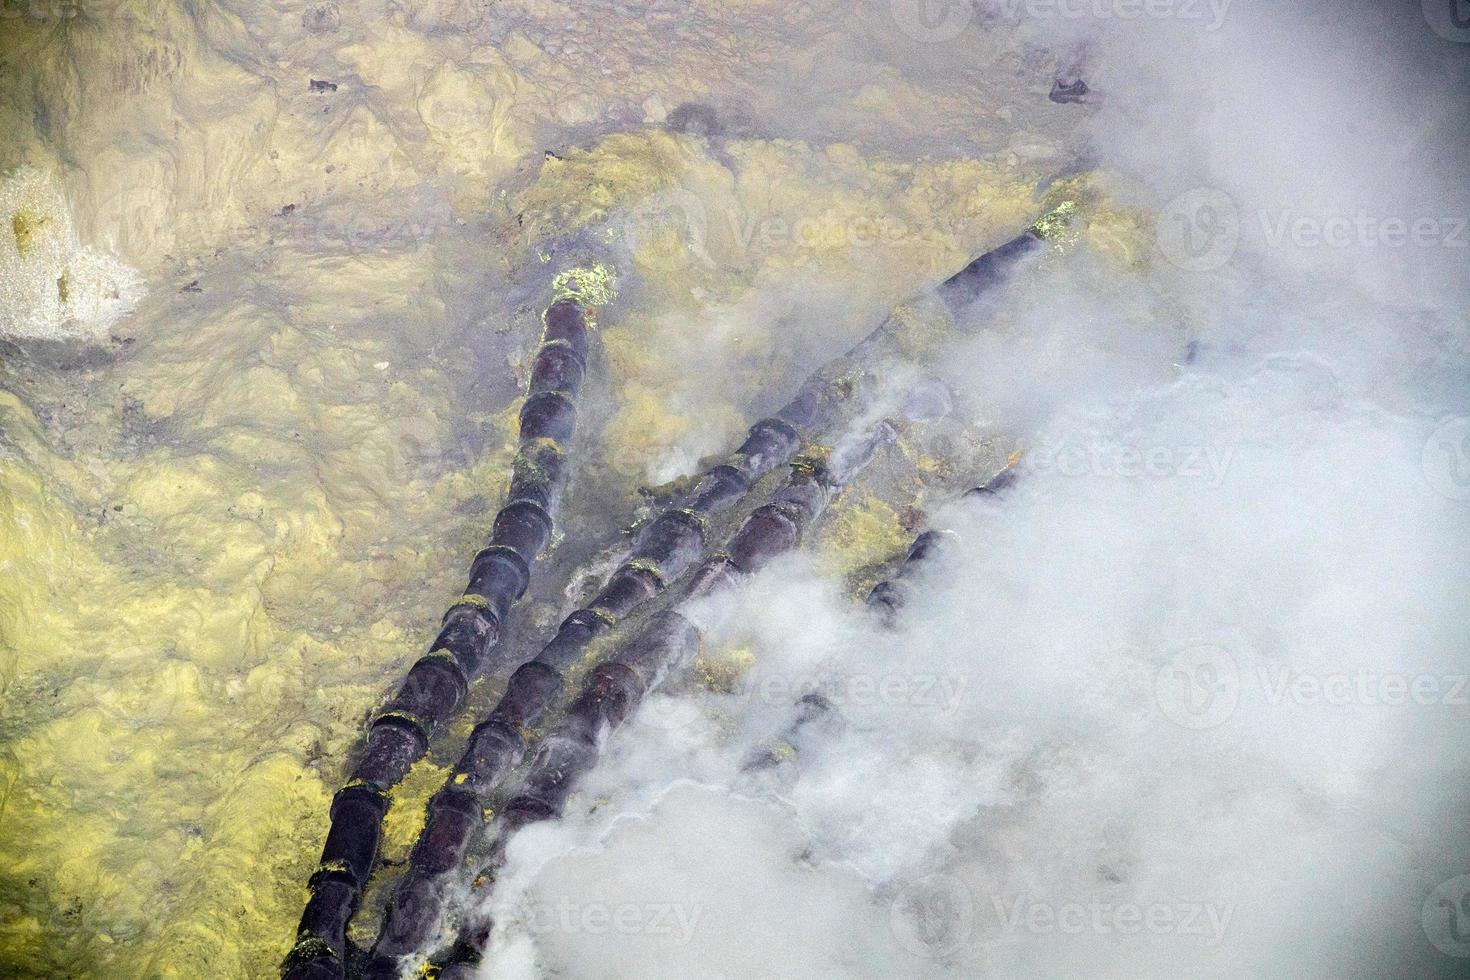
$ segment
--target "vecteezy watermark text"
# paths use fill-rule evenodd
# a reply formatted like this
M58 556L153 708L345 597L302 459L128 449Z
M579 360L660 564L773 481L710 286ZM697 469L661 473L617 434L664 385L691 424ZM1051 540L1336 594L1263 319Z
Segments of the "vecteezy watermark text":
M1214 947L1223 941L1235 910L1232 904L1191 901L1112 900L1094 896L1041 900L1022 895L990 895L988 904L996 925L1004 933L1041 935L1176 936ZM982 907L967 884L955 875L939 873L916 880L897 893L890 907L890 929L898 943L915 956L932 959L946 957L970 943L980 924L978 911Z
M1083 444L1041 444L1027 450L1019 465L1027 472L1038 475L1135 479L1164 479L1197 480L1212 488L1222 483L1234 455L1233 448L1213 446L1128 445L1110 442L1090 442Z
M687 944L693 936L703 912L701 905L664 902L620 902L616 903L576 902L566 895L554 902L533 902L526 907L523 917L527 930L533 934L559 933L597 935L647 935L667 938L680 945Z
M839 711L845 708L893 708L932 712L947 716L958 708L968 687L969 679L959 674L895 671L875 674L861 672L745 675L724 693L729 697L754 703L788 708L809 697L818 698L828 707ZM659 696L645 702L640 715L659 727L678 728L693 723L698 716L698 710L691 710L687 699Z
M1090 901L1035 902L1019 896L1007 901L993 895L992 902L994 912L1006 931L1040 934L1093 935L1173 935L1199 937L1208 945L1217 945L1222 941L1234 911L1234 906L1194 902L1151 903Z
M1222 26L1233 0L999 0L997 5L1001 13L1008 18L1023 16L1035 19L1090 20L1110 21L1169 20L1201 23L1206 31L1216 31Z
M1262 210L1258 215L1265 243L1273 248L1288 244L1298 248L1419 248L1470 248L1466 217L1461 216L1409 215L1377 215L1361 209L1351 213L1310 214L1287 210L1276 212Z
M1221 28L1233 0L889 0L891 19L902 33L921 43L935 44L953 41L964 33L979 13L991 21L1001 19L1014 23L1022 19L1084 21L1108 21L1169 20L1203 25L1204 30L1213 32Z
M854 706L900 705L949 712L955 708L967 687L968 679L961 675L897 672L879 675L861 673L818 675L795 677L776 674L763 676L744 685L743 694L765 703L786 704L805 694L819 694L835 707Z
M1408 705L1429 706L1436 705L1469 706L1470 674L1447 675L1384 673L1365 670L1321 674L1298 672L1280 664L1260 663L1257 668L1257 680L1268 704L1394 706Z
M1221 190L1206 187L1192 189L1173 198L1161 211L1156 222L1156 246L1165 259L1181 269L1200 272L1221 268L1232 259L1243 236L1259 234L1254 240L1269 249L1389 250L1470 249L1470 216L1455 214L1373 212L1366 209L1316 212L1289 208L1262 208L1244 216L1233 198Z
M1180 726L1196 730L1215 728L1232 718L1241 702L1248 700L1267 707L1296 706L1360 707L1367 708L1439 707L1460 708L1470 706L1470 676L1462 673L1437 674L1371 670L1364 668L1336 671L1302 670L1277 661L1241 657L1215 644L1199 644L1180 651L1158 669L1154 679L1155 700L1163 715Z

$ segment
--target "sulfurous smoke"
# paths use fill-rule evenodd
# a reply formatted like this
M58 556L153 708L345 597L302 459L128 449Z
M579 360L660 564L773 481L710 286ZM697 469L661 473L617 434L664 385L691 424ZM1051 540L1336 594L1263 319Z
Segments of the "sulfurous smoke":
M947 9L966 23L945 45L1006 30L1087 81L1090 146L1115 195L1153 216L1156 237L1145 260L1124 272L1078 249L1029 269L941 358L964 412L1021 443L1017 483L1000 497L956 502L933 519L956 532L952 549L918 570L912 599L887 629L809 554L792 555L758 578L712 643L748 647L753 664L733 689L658 695L618 737L566 821L519 835L495 897L494 977L1460 977L1470 958L1470 854L1464 822L1470 718L1470 572L1464 558L1470 510L1470 394L1466 366L1470 194L1464 114L1470 37L1434 4L1018 3ZM797 697L819 690L834 708L783 749L780 765L752 773L742 763L789 726Z

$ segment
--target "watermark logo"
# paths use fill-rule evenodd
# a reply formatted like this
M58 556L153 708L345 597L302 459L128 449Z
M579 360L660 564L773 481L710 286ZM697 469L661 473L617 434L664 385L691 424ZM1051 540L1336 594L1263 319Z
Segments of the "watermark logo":
M968 0L890 0L890 11L893 21L903 34L919 42L928 44L943 43L958 37L969 25L975 14L974 4Z
M77 230L84 241L90 241L115 254L124 254L137 248L148 240L148 229L156 223L151 219L155 213L156 198L144 187L140 187L134 182L126 182L95 206L76 216L80 219Z
M637 721L663 732L679 732L690 728L703 720L704 714L699 699L662 691L654 693L645 699L638 709Z
M1163 714L1171 721L1183 727L1195 730L1205 730L1219 726L1231 717L1240 699L1240 672L1234 659L1228 651L1211 644L1201 644L1179 652L1157 671L1154 686L1155 700Z
M468 32L480 27L486 19L487 0L383 0L383 8L388 20L392 23L426 34L442 31Z
M385 428L359 445L357 453L358 470L365 479L373 483L381 480L388 487L401 487L423 477L428 466L445 456L439 423L423 415L406 415L390 419Z
M302 26L308 33L317 34L327 34L336 32L340 28L341 18L340 11L337 4L328 0L328 2L311 4L304 11L302 15Z
M1421 925L1426 936L1435 947L1448 956L1459 958L1470 957L1470 875L1461 875L1439 884L1425 900L1421 908Z
M930 959L942 958L956 951L969 941L975 926L975 902L969 888L957 878L943 874L935 874L919 879L902 889L891 904L889 920L890 930L900 946L915 956Z
M125 921L109 914L105 904L98 902L84 903L79 896L63 897L55 891L55 883L48 879L43 886L38 878L30 878L29 883L34 890L7 907L5 916L0 919L0 942L14 949L20 943L33 942L38 936L59 950L76 944L94 942L97 935L103 933L115 936L128 931ZM203 829L191 824L186 832L193 838L201 837Z
M678 187L662 190L643 199L633 206L625 216L622 236L628 248L639 255L639 259L657 268L683 267L687 261L685 254L706 268L713 268L716 264L707 251L710 227L709 215L701 197L686 188ZM671 238L683 247L671 247Z
M1195 188L1176 197L1168 203L1159 217L1156 230L1156 246L1167 261L1186 271L1203 272L1218 269L1228 263L1234 254L1240 238L1240 217L1238 208L1230 196L1214 188Z
M820 21L831 17L843 4L843 0L793 0L778 5L778 14L783 25L795 28L808 28Z
M1465 44L1470 43L1470 0L1420 0L1424 16L1431 29L1440 37L1451 42Z
M1456 417L1443 422L1428 438L1421 453L1421 469L1429 486L1446 498L1458 501L1470 501L1470 418Z
M0 20L28 19L37 22L54 22L73 19L84 11L80 0L0 0ZM115 2L104 3L101 11L86 10L89 15L101 13L116 13L110 9L119 5Z

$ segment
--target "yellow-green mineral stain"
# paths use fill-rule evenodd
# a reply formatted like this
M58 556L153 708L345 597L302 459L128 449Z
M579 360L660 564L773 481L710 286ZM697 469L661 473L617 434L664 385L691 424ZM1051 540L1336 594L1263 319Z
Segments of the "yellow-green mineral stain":
M573 299L589 307L598 307L610 304L617 296L617 281L615 273L611 268L599 262L586 267L575 267L557 274L553 279L552 292L554 300Z
M47 222L47 218L33 215L22 210L13 214L11 224L18 254L25 256L33 243L36 236Z
M692 663L693 679L704 689L723 694L732 693L737 689L741 680L755 663L755 654L749 646L735 645L713 650L702 650Z
M1075 201L1068 200L1062 202L1042 215L1032 226L1032 230L1041 238L1059 245L1070 244L1076 237L1069 231L1077 212L1077 205Z
M818 535L817 549L824 565L836 574L847 575L857 570L889 559L903 552L911 541L912 533L905 531L895 509L876 495L850 492L833 507Z

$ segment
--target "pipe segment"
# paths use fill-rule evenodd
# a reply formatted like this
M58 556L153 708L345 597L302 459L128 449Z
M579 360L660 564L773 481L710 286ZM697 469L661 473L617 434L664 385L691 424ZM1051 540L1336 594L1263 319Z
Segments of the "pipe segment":
M532 366L527 396L521 410L518 452L513 464L507 501L495 517L487 545L473 558L466 590L448 609L429 651L413 664L401 686L370 723L366 745L348 783L333 796L330 826L318 866L309 881L310 896L298 928L297 942L281 966L285 980L339 980L346 974L347 929L375 864L391 790L427 751L431 737L462 708L471 682L485 667L498 643L512 605L526 592L536 559L550 547L556 514L568 482L567 448L576 426L576 401L586 375L591 311L577 295L564 295L545 310L543 336Z

